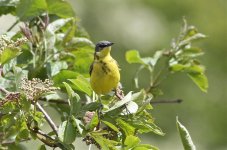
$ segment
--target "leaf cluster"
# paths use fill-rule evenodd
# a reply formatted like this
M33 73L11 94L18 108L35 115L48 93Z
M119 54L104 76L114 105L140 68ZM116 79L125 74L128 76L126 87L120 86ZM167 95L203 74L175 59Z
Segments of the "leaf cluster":
M171 48L162 50L156 51L153 57L141 57L138 50L130 50L126 52L126 59L128 63L133 63L140 64L140 66L137 70L134 80L135 81L135 85L138 89L139 85L138 77L141 70L146 69L149 71L150 81L150 85L147 89L147 92L153 94L154 96L162 94L162 91L158 87L162 81L166 78L171 74L179 72L182 72L189 76L196 85L204 92L206 92L208 87L208 82L207 78L205 74L205 67L199 63L198 57L204 54L201 48L191 45L196 41L197 41L206 37L204 34L198 32L198 30L193 26L188 26L188 25L185 19L183 26L179 36L171 42Z

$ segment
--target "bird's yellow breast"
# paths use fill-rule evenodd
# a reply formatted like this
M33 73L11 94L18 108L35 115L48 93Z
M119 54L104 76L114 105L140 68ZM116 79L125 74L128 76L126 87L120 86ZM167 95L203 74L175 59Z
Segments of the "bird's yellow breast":
M118 66L115 60L109 55L104 58L100 60L96 60L93 64L93 69L92 71L90 80L92 89L94 90L96 94L106 94L110 92L111 90L116 89L120 80L120 75Z

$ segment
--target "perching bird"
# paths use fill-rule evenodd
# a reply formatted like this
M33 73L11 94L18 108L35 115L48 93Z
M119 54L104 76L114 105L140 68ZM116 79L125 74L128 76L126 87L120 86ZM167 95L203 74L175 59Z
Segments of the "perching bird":
M101 41L96 44L94 56L94 60L91 66L90 67L90 76L91 76L90 80L91 86L95 93L99 95L102 94L106 94L112 91L113 90L115 90L116 96L118 96L117 93L118 84L120 80L120 74L118 65L116 61L111 57L110 53L111 49L111 45L115 44L114 43L107 41Z

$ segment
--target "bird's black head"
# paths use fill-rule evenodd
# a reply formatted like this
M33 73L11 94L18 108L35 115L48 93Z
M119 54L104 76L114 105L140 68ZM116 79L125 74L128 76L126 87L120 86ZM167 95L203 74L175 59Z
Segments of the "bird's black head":
M95 48L95 52L98 52L102 50L103 48L108 47L114 44L114 43L107 41L101 41L97 43Z

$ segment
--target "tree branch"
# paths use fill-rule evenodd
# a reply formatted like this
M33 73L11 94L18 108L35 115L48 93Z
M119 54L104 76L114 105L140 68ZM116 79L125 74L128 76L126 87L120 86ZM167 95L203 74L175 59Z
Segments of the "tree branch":
M57 142L55 139L41 131L42 130L37 129L39 130L35 129L30 129L31 131L35 133L37 138L45 144L51 147L62 147L61 144L62 143Z
M68 104L68 102L63 100L56 100L52 99L48 100L44 99L39 99L39 101L43 101L52 103L63 104Z
M173 100L162 100L152 101L149 103L154 104L174 104L178 103L178 104L184 101L181 99L175 99Z
M180 99L166 100L168 99L164 100L166 99L161 99L159 100L152 101L149 103L154 104L167 104L171 103L169 104L174 103L180 103L184 101L181 99ZM42 101L53 103L62 104L68 104L68 102L63 100L48 100L48 101L44 99L39 99Z
M19 22L21 20L17 19L7 30L7 32L11 31Z
M57 126L55 124L48 114L38 102L35 103L35 104L38 108L44 115L46 120L50 126L53 130L56 135L57 137L58 135L57 130L58 130Z

